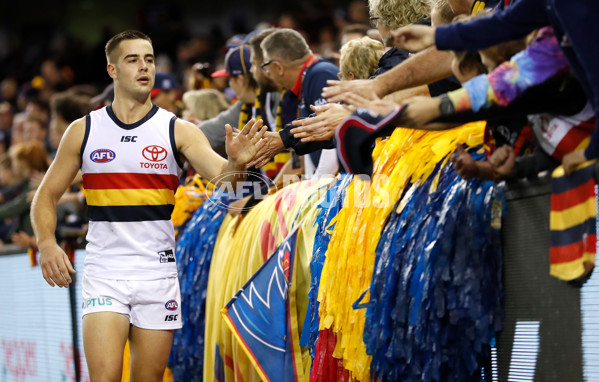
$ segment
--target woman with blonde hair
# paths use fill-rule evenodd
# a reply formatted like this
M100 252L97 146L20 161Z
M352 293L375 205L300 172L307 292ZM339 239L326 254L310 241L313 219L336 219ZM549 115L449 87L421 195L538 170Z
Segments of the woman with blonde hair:
M385 52L384 48L382 43L366 36L359 39L349 41L341 47L340 54L340 80L368 79L377 71L379 61Z
M216 117L221 112L228 109L230 105L223 93L215 89L203 89L199 90L193 90L185 92L183 96L183 100L185 107L183 114L183 119L187 120L193 123L198 124L206 120Z

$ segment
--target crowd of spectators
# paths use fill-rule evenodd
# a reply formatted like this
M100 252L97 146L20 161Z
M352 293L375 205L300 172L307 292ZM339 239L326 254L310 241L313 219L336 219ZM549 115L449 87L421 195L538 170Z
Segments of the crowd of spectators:
M151 25L147 31L155 41L156 73L152 102L199 126L214 148L223 155L224 123L240 127L251 118L262 118L269 127L263 148L252 163L253 172L275 178L277 174L296 172L308 177L346 171L337 162L334 133L339 123L361 106L382 117L401 109L396 125L420 129L449 129L471 120L488 120L485 147L490 161L477 164L461 146L452 161L463 178L478 177L497 179L516 176L533 176L540 170L552 168L565 159L570 172L575 165L596 155L595 141L584 151L593 130L596 107L596 67L589 69L596 55L580 53L588 47L562 18L533 17L526 28L518 23L542 0L482 1L470 0L368 0L337 8L330 6L282 14L278 19L263 21L250 30L234 30L230 37L214 30L207 35L181 30L165 42L165 35L152 35ZM55 33L35 47L14 44L0 56L0 213L2 242L27 246L34 245L28 214L31 195L55 153L61 137L70 122L111 102L113 95L109 77L103 71L105 59L99 46L87 48L87 55L76 37ZM84 191L76 181L65 198L58 235L80 235L85 232ZM486 27L493 32L472 35L465 33Z

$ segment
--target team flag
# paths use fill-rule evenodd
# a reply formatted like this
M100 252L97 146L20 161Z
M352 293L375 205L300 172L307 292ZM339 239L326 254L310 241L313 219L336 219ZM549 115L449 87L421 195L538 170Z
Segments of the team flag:
M220 312L239 344L245 352L263 381L303 381L303 363L300 349L294 286L296 244L299 230L299 226L292 230L284 241L264 264L227 304Z

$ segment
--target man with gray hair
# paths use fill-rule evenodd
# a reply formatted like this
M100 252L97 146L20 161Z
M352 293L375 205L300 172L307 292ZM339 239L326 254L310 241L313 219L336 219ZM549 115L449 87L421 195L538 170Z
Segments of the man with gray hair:
M267 133L266 143L255 158L254 164L261 166L276 154L287 148L293 148L298 155L311 154L304 158L305 174L309 176L313 174L320 175L337 173L338 164L335 150L325 152L326 159L321 160L322 149L334 149L334 139L324 141L312 142L304 142L300 139L294 138L287 125L295 119L308 117L312 112L309 106L318 106L328 103L325 99L321 97L322 90L326 85L327 80L337 79L338 67L314 55L302 35L291 29L279 29L272 33L261 42L263 61L257 70L261 70L279 87L286 90L282 100L282 129L277 133ZM318 167L321 161L323 166Z

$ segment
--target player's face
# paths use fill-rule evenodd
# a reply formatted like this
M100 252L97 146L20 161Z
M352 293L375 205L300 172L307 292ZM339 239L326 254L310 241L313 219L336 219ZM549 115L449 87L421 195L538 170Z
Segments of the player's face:
M116 65L116 77L119 87L125 92L135 96L142 95L148 96L154 86L155 74L154 54L152 45L149 41L140 39L134 40L124 40L119 45L119 56Z

